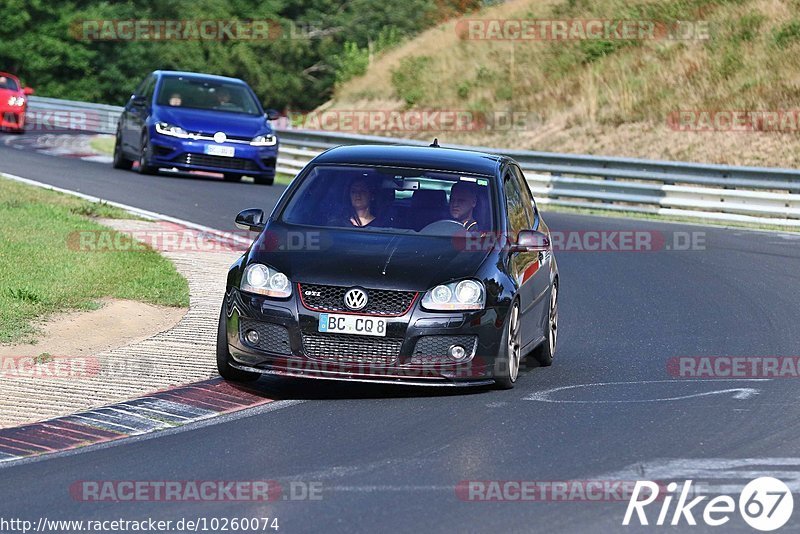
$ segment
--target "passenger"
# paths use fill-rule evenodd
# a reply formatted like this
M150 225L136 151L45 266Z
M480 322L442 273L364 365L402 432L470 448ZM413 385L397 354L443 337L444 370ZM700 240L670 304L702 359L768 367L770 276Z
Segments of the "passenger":
M225 88L220 88L216 93L217 103L218 107L226 107L232 105L231 100L231 95L229 91Z
M379 220L374 212L375 198L375 191L367 179L360 177L356 177L350 184L348 189L349 205L342 216L335 218L333 222L338 225L343 226L364 227L369 226Z
M474 212L476 208L478 200L477 186L469 182L459 181L452 186L450 193L449 208L449 212L452 219L462 224L466 230L476 230L477 222L474 218Z
M168 102L170 106L181 106L182 104L182 99L180 94L178 93L173 93L170 97L169 101Z

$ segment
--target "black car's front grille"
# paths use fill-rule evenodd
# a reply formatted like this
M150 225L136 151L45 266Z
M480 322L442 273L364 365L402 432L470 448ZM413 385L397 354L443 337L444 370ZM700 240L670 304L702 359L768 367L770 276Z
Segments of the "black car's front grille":
M392 365L397 362L403 341L402 339L382 338L376 338L356 335L340 334L327 334L321 335L303 334L302 338L305 355L311 358L340 363L359 364Z
M467 356L463 361L466 361L474 356L477 345L477 336L471 335L452 336L423 336L417 340L415 347L410 363L415 364L427 364L454 363L448 353L449 348L454 345L459 345L465 348Z
M291 354L289 335L288 329L281 325L246 319L240 319L240 340L245 344L263 351L276 354L289 355ZM258 333L258 341L255 345L246 340L246 332L252 329Z
M258 170L256 164L250 160L241 158L218 156L214 156L205 154L189 153L185 153L172 160L176 163L229 170L252 171Z
M357 312L368 315L389 316L399 316L405 314L411 307L417 296L417 292L369 289L365 289L368 296L367 305ZM351 287L334 286L311 284L300 284L300 293L302 302L305 307L314 311L333 312L351 311L344 305L344 295Z

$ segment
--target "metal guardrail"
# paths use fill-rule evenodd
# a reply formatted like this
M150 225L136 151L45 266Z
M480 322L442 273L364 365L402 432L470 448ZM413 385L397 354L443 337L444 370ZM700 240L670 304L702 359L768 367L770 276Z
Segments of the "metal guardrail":
M444 144L449 147L508 155L519 162L539 203L592 209L660 214L664 215L800 227L800 170L704 164L501 149L485 147ZM423 141L322 131L295 130L279 126L280 150L278 161L278 172L294 175L316 155L331 147L350 144L401 144L426 146L430 141ZM59 128L114 134L121 107L30 96L29 122L41 125L52 124Z

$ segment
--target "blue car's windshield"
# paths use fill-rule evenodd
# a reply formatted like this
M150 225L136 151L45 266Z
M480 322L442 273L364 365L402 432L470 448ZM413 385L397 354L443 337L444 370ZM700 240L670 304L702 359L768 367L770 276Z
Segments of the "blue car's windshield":
M180 107L213 111L220 111L253 115L257 115L261 113L254 97L247 87L241 84L221 82L211 79L175 77L168 77L163 80L157 99L157 104L163 106Z
M495 231L489 177L438 171L402 168L330 166L320 165L312 167L282 213L282 222L289 224L368 230L374 229L382 232L419 233L430 235L450 236L462 231L479 232Z

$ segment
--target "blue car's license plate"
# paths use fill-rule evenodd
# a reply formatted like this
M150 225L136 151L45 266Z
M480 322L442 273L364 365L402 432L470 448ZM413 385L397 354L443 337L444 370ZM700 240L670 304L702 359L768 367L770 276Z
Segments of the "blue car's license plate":
M233 157L235 153L234 147L211 145L205 145L205 153L209 155L228 157Z

